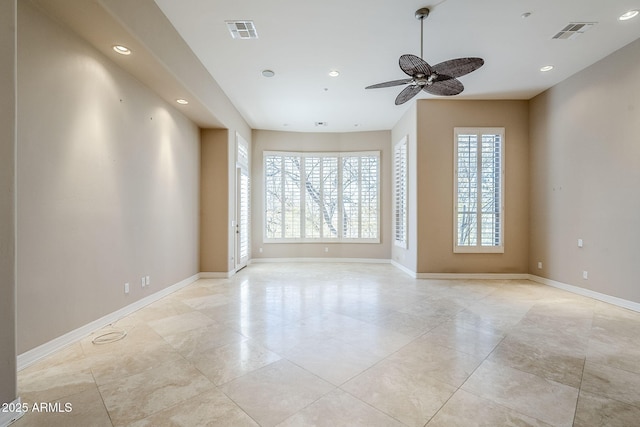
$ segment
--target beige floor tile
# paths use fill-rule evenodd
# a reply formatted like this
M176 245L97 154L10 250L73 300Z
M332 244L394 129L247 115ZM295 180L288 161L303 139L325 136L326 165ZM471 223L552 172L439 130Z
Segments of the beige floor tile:
M536 419L517 412L513 410L490 401L474 395L463 390L458 390L453 396L433 418L427 425L427 427L490 427L507 426L530 427L546 427L550 425Z
M217 389L213 389L166 409L128 425L128 427L193 427L218 426L241 427L258 427L257 423L253 420L224 394Z
M139 353L147 349L153 349L157 347L166 345L164 339L144 322L124 326L119 322L114 326L109 326L96 331L80 341L84 355L89 358L96 356L117 356L133 352ZM93 342L105 334L114 332L124 332L125 336L121 339L113 342L102 344L97 344Z
M63 427L80 426L103 427L112 427L112 423L104 406L100 395L95 385L79 393L73 394L60 399L33 400L27 397L22 400L28 405L29 411L20 419L10 426L15 427ZM34 405L41 409L35 410ZM41 404L45 404L44 408Z
M268 350L251 340L228 344L203 353L198 353L189 359L197 369L201 372L215 384L220 385L228 382L241 376L254 371L281 359L279 355Z
M333 312L366 322L375 322L392 313L393 310L381 306L377 300L378 296L365 299L360 299L356 298L350 299L343 299L336 306L331 308Z
M503 307L493 305L483 306L481 302L477 302L458 313L450 320L463 327L471 327L491 331L496 334L505 334L521 321L526 314L526 310L521 309L508 311L503 311Z
M590 362L621 369L640 374L640 342L637 337L618 337L609 335L601 331L594 332L589 341L586 359Z
M355 346L380 358L390 355L414 340L414 337L408 336L395 331L367 323L361 327L357 328L346 333L340 333L331 335L342 341Z
M458 351L483 358L490 354L495 348L504 338L504 334L491 328L480 327L468 324L461 324L453 319L444 323L430 331L421 338L425 343L442 346L454 349Z
M571 426L575 411L578 394L578 389L544 379L540 377L508 367L499 365L489 361L485 361L461 388L466 391L493 401L521 413L541 420L556 426Z
M574 423L573 427L626 427L638 425L640 418L640 408L623 403L619 401L581 391L580 394Z
M487 360L539 376L543 378L576 388L580 388L585 361L584 357L575 357L547 349L543 346L530 343L525 339L507 337L493 352Z
M283 353L288 360L329 382L335 385L339 385L359 374L379 361L380 357L369 351L334 338L314 338L303 342L299 345Z
M402 427L403 424L383 413L357 399L341 390L335 390L289 418L277 426L280 427L356 427L360 426L365 427Z
M450 348L432 344L429 340L425 340L423 336L400 350L385 360L385 362L393 363L400 367L408 376L415 372L421 375L427 375L457 388L465 382L474 371L482 362L484 358L463 353Z
M211 325L168 336L164 338L173 348L183 356L188 359L192 358L197 355L201 355L213 349L229 344L238 343L249 339L239 333L216 323Z
M639 374L586 361L581 390L587 392L623 402L634 406L640 408L640 374Z
M454 316L463 310L465 306L454 299L448 298L428 298L417 302L413 302L396 310L398 311L417 316L426 320L427 321L432 321L432 319L446 319Z
M75 412L68 414L30 414L16 425L72 426L97 425L175 426L210 425L366 425L465 426L482 425L572 425L580 426L603 425L635 425L640 407L640 313L523 280L414 280L389 264L254 264L227 279L202 279L132 314L18 373L19 394L26 402L72 402ZM93 338L116 327L127 331L125 339L105 345L91 344Z
M231 300L229 296L224 294L212 294L210 293L205 295L185 299L181 301L190 307L195 310L210 309L222 306L229 304Z
M225 320L218 322L225 326L241 334L250 338L253 338L277 328L282 327L285 323L284 319L273 314L262 311L261 310L255 311L253 309L249 308L238 316L233 316Z
M455 392L456 388L432 377L416 366L407 366L392 360L384 360L357 377L343 385L341 388L363 401L409 426L423 426Z
M193 309L180 301L169 296L153 303L135 312L130 315L118 320L117 325L125 328L132 325L137 325L148 322L161 319L168 317L193 311Z
M319 337L323 337L328 338L329 336L324 333L319 331L324 329L326 325L322 325L322 321L318 321L314 320L310 323L305 323L310 319L306 319L298 322L282 325L278 327L270 329L254 335L254 340L266 348L279 354L283 354L307 340Z
M336 387L286 360L281 360L230 382L222 386L221 390L262 426L273 426L306 407Z
M148 325L160 335L164 337L191 330L212 325L215 321L198 311L194 311L148 322Z
M113 381L100 386L99 389L114 426L121 426L146 417L185 401L215 387L212 383L190 364L182 359L178 361L162 365L135 375Z
M96 388L88 360L84 357L80 344L76 343L21 371L18 377L18 394L33 401L50 401L78 393L91 388Z
M510 330L507 340L514 339L547 350L552 353L584 358L586 354L589 340L590 328L578 327L573 328L559 321L555 322L551 321L547 323L541 323L526 317Z
M409 337L418 337L442 324L447 319L438 316L428 317L396 311L392 311L391 313L373 322L375 324L386 329L397 332Z
M134 336L128 336L123 340L117 343L102 345L87 357L95 381L99 386L112 381L138 374L164 364L178 361L183 358L176 350L162 339L146 339L138 341Z

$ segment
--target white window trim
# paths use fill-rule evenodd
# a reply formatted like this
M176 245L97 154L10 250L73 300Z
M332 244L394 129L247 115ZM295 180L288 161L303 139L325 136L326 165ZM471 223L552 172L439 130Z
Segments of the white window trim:
M329 238L324 238L304 237L304 227L300 230L303 237L297 238L271 238L264 235L266 228L266 215L263 219L263 243L350 243L363 244L380 243L381 225L380 199L381 185L381 151L375 151L331 152L302 152L280 151L263 151L263 168L266 156L295 156L304 159L308 157L337 157L339 160L345 157L357 157L374 156L377 158L378 174L378 182L376 190L377 212L377 221L376 238L352 238L342 237L342 227L338 228L339 237ZM305 204L306 191L301 191L300 197L301 209L301 218L305 218L306 202ZM342 188L338 194L339 217L342 217ZM263 176L263 205L266 209L266 183L264 173ZM338 168L340 187L342 187L342 167ZM301 176L304 176L304 162L302 162Z
M453 177L454 181L453 226L453 253L504 253L505 227L504 229L505 206L505 153L506 149L505 128L501 127L456 127L454 130L454 173ZM483 134L501 134L500 172L501 176L500 189L500 245L494 246L481 246L478 238L478 244L474 246L459 246L458 243L458 144L458 134L474 134L478 135L480 141ZM478 155L478 163L482 159ZM477 228L482 228L479 222Z
M400 141L395 144L394 149L394 155L393 162L394 171L393 184L394 188L393 195L393 209L394 231L394 245L404 249L408 249L408 136L404 136ZM402 224L403 226L402 235L399 240L398 223L398 186L399 182L398 159L398 155L404 155L403 164L404 169L402 172L404 175L404 179L403 199L402 203L404 207L404 213L402 216Z

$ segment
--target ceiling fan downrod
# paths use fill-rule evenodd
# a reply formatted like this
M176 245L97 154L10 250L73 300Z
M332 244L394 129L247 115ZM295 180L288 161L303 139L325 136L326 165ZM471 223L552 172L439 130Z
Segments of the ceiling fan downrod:
M424 39L423 35L424 19L429 16L430 10L430 9L425 7L425 8L418 9L415 13L415 18L421 21L421 27L420 48L421 58L424 59L423 54L423 45Z

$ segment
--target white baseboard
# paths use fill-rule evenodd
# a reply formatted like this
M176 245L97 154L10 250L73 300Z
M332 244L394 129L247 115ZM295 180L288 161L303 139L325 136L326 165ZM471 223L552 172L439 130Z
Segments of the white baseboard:
M416 278L421 279L456 279L471 280L475 279L492 280L529 280L529 274L509 273L416 273Z
M199 278L202 279L222 279L232 277L237 272L233 271L228 271L230 272L203 272L199 273Z
M23 416L25 414L20 410L16 410L21 408L22 403L20 396L12 402L8 404L7 412L4 411L4 406L0 412L0 427L6 427L8 426Z
M359 263L382 264L386 264L390 263L390 259L352 258L338 258L308 257L306 258L300 257L294 258L252 258L251 262L254 263Z
M567 291L576 294L592 298L604 302L624 308L638 312L640 312L640 303L635 302L616 297L594 291L576 286L567 284L542 277L534 275L529 275L529 279L532 281L549 286Z
M178 290L183 288L199 279L200 274L192 276L122 308L63 335L17 356L17 370L19 371L27 367L41 359L63 348L80 340L94 332L170 294Z
M395 267L409 275L409 276L413 278L417 278L417 273L404 266L393 260L390 260L390 263Z

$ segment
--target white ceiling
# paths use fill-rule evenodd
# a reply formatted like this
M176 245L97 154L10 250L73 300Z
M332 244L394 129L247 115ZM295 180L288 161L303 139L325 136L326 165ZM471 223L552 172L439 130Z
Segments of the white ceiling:
M406 53L420 55L420 22L413 15L418 8L429 7L432 13L425 19L424 58L432 65L455 57L478 56L485 59L485 66L460 79L466 90L453 99L529 99L640 37L640 17L623 23L616 18L630 9L640 9L640 0L326 0L316 2L304 0L32 0L76 32L171 103L182 97L189 97L190 105L177 107L202 127L226 127L231 121L233 105L253 129L316 132L340 132L391 129L416 99L433 97L423 92L402 106L395 106L394 101L402 87L365 90L365 86L406 77L397 65L399 56ZM228 31L225 20L254 20L259 36L258 40L233 40ZM570 22L598 22L589 31L574 40L552 40L553 36ZM126 58L116 54L110 49L115 43L133 47L134 54ZM275 77L266 78L261 75L263 69L275 70ZM549 64L556 66L552 72L542 73L540 67ZM332 78L328 74L332 70L340 71L340 77ZM315 127L317 121L328 122L328 127ZM526 11L532 14L526 19L521 17Z
M429 6L432 14L425 20L424 43L424 59L432 65L454 57L477 56L485 59L484 67L460 79L466 88L457 98L476 99L528 99L640 37L640 17L623 23L617 19L625 11L640 7L640 0L326 0L317 2L298 0L179 0L154 0L159 7L244 117L253 128L298 131L345 131L391 129L413 101L401 106L394 105L394 99L402 87L366 90L367 85L407 77L398 67L398 56L407 53L420 54L420 23L414 16L416 9ZM224 20L254 20L259 36L257 40L232 40ZM574 40L551 40L553 36L570 22L598 22L593 28ZM266 78L261 75L263 69L275 70L275 77ZM542 73L540 67L549 64L556 66L552 72ZM338 78L328 77L329 70L340 71ZM328 122L327 128L316 128L316 121ZM422 92L417 98L433 97ZM531 17L521 17L528 11Z

